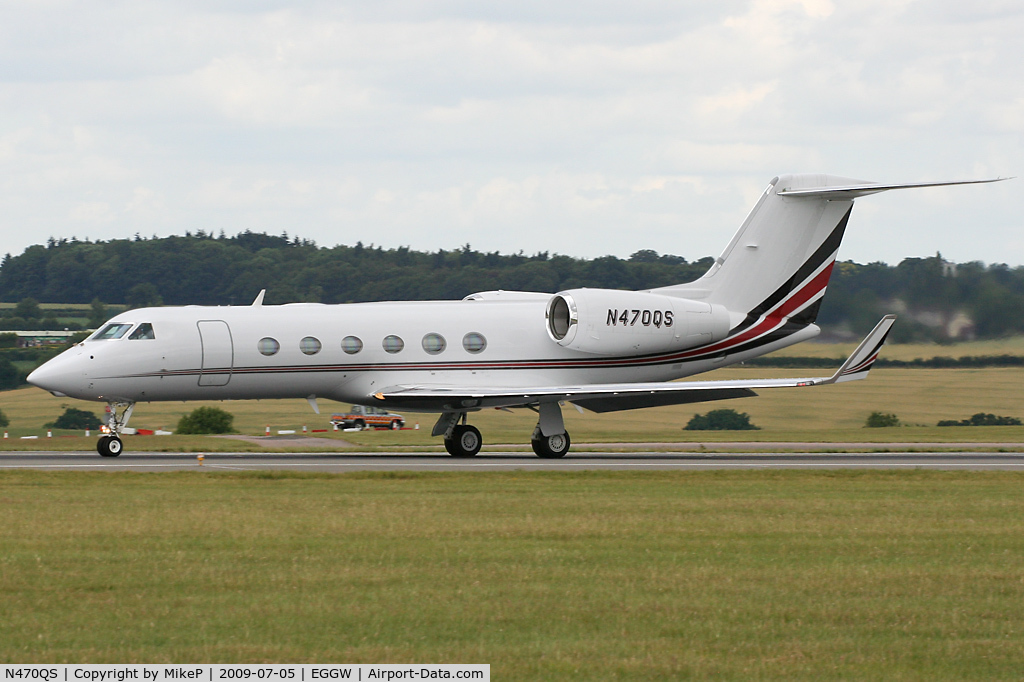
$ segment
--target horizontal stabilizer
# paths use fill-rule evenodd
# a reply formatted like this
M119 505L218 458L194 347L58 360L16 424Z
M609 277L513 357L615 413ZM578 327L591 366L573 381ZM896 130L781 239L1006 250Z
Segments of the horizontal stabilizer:
M850 200L860 197L889 190L900 189L922 188L991 183L1003 181L1012 178L995 178L982 180L887 184L877 183L863 183L833 186L801 188L782 188L776 191L777 195L785 197L794 197L821 198L831 200Z
M457 412L487 408L520 407L550 402L569 401L597 412L605 412L754 396L759 389L824 385L866 378L896 318L892 315L886 315L833 376L827 377L710 381L600 384L571 386L512 387L508 386L476 387L449 385L402 385L385 388L369 397L368 403L396 409L414 409L428 411Z

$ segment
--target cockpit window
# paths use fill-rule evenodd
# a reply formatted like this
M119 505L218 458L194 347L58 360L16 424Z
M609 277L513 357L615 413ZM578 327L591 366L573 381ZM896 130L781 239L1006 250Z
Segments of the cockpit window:
M113 323L108 325L95 334L90 340L94 341L101 340L120 339L132 326L132 324L120 323Z
M142 323L128 336L129 340L150 339L155 339L155 334L151 323Z

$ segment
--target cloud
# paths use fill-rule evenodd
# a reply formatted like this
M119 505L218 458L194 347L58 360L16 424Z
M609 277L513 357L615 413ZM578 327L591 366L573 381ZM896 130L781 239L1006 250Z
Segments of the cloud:
M74 206L70 212L69 217L72 222L85 224L89 226L111 222L114 218L114 214L109 204L101 201L94 201L80 203Z
M699 98L696 109L700 116L712 118L727 117L735 120L741 114L750 110L763 102L768 95L777 90L778 80L748 88L738 87L724 93Z
M821 172L891 181L1019 174L1024 114L1024 11L1011 2L767 0L683 3L643 0L633 3L470 2L466 0L356 2L78 3L50 1L7 5L0 35L0 233L9 252L87 225L94 239L190 230L286 230L326 244L357 241L432 249L470 242L479 248L595 256L647 248L697 258L720 251L770 177L787 172ZM842 256L863 260L890 260L942 251L949 258L1024 262L1012 190L988 188L870 197L859 203Z

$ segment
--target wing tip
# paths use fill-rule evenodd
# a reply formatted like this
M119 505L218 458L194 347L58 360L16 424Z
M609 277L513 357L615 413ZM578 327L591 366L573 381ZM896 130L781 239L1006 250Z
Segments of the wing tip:
M881 350L897 318L896 314L887 314L882 318L831 378L829 383L836 383L861 379L865 378L877 360Z

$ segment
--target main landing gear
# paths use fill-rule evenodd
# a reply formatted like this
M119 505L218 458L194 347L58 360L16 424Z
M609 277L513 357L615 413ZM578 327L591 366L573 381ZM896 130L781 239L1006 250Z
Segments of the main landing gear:
M540 404L536 409L539 415L538 423L531 438L532 449L540 458L553 459L564 457L569 450L571 443L569 435L565 430L560 407L557 402ZM432 436L444 436L445 449L453 457L468 458L478 454L482 445L482 439L479 429L467 423L467 412L444 412L439 418L432 431Z
M466 424L462 424L454 427L450 438L446 437L444 442L447 452L454 457L473 457L480 451L482 444L482 439L480 431L474 426Z
M564 457L571 445L569 434L566 432L549 436L539 436L535 430L535 435L531 440L531 445L533 450L539 457L551 459L560 458Z
M106 411L107 425L110 433L102 436L98 439L96 448L98 453L104 457L117 457L123 452L123 443L120 437L121 432L128 422L135 403L123 402L112 402L107 405Z

